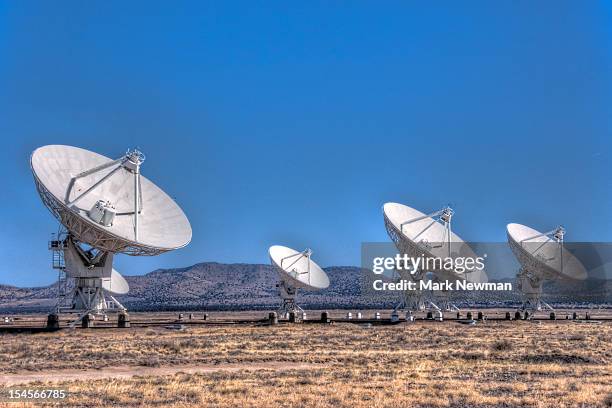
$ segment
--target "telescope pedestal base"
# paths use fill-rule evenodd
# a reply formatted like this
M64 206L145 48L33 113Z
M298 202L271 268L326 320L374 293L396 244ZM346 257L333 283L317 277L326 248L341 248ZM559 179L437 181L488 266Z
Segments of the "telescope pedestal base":
M103 282L109 280L113 272L112 265L114 253L94 250L83 246L68 233L64 233L63 238L58 235L58 240L50 242L50 248L54 254L53 268L60 270L58 301L55 310L55 315L63 312L70 313L76 313L80 315L68 325L74 328L80 321L84 327L89 327L94 321L88 317L101 316L106 317L107 312L126 312L126 308L104 289Z
M296 304L295 299L297 292L297 288L296 288L281 280L282 281L278 284L279 290L279 294L282 300L282 302L277 312L279 317L283 316L287 318L292 314L295 316L301 316L304 311L301 307Z
M284 299L281 305L277 311L278 316L281 316L287 318L293 313L296 317L300 316L305 312L302 308L295 303L294 299Z
M457 311L461 310L450 300L450 291L437 291L435 294L427 295L422 291L413 290L411 291L405 291L401 293L401 301L394 307L393 311L407 310L412 311Z
M517 275L517 283L518 289L523 293L523 302L520 310L533 312L536 311L540 311L544 309L548 309L553 310L553 308L545 302L541 300L542 294L543 278L532 273L522 266Z

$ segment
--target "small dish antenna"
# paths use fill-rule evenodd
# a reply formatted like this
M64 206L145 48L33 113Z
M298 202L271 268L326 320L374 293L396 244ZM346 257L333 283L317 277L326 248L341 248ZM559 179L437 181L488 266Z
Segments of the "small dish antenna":
M123 295L129 293L129 284L122 275L113 268L112 270L110 279L103 279L102 284L102 288L107 292L114 295Z
M542 288L544 281L561 279L570 280L584 280L587 276L586 270L580 261L570 252L564 248L564 239L566 231L561 225L554 229L543 233L524 225L513 223L507 225L507 235L509 246L520 264L517 279L518 288L523 294L522 310L539 310L543 308L554 309L542 299Z
M135 256L152 256L186 246L191 241L192 231L188 219L178 205L158 187L141 175L141 167L145 160L144 154L137 150L130 150L115 160L81 148L59 145L49 145L36 149L32 154L30 162L36 188L44 204L58 220L62 226L56 238L50 242L49 248L53 251L53 267L60 271L59 287L60 291L56 312L71 312L80 314L74 324L87 314L104 314L108 311L126 311L124 307L114 298L113 294L126 294L130 288L123 277L112 268L114 254L119 253Z
M389 236L395 244L400 254L415 258L423 257L433 259L438 259L465 257L477 258L475 252L459 236L452 232L451 225L454 214L454 210L449 206L427 214L402 204L389 202L383 205L383 213L386 230ZM412 281L419 284L430 272L434 281L447 281L466 280L472 282L487 282L487 277L485 271L476 269L462 273L441 268L439 264L428 268L421 267L417 270L409 271L398 271L400 278ZM437 310L443 309L450 310L458 308L450 302L450 295L448 291L442 291L438 294L440 306L431 301L425 303L423 293L417 286L417 290L408 290L404 292L400 303L396 306L395 310L406 308L410 310L420 310L430 307Z
M281 305L278 311L279 315L286 315L289 313L303 313L303 309L296 304L295 300L298 289L313 290L318 290L327 288L330 282L326 273L311 259L312 249L306 249L302 251L298 251L284 246L274 245L269 248L269 254L272 266L279 274L280 280L278 284L279 292L281 299Z

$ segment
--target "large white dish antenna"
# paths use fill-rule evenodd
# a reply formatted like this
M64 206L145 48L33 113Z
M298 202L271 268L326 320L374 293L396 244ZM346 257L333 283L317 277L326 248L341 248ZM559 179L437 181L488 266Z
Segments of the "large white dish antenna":
M283 246L277 245L269 247L269 254L271 261L281 276L281 280L296 288L300 288L313 290L324 289L328 287L330 282L326 273L318 265L302 252Z
M577 280L582 280L586 279L587 275L586 269L578 259L570 252L564 249L561 234L560 240L556 240L550 237L555 232L543 233L524 225L515 223L507 224L507 231L508 241L513 252L523 267L536 274L540 275L546 279L567 278Z
M139 173L139 166L144 158L139 152L129 152L117 161L81 148L59 145L49 145L36 149L31 156L31 166L38 191L45 205L78 241L86 243L103 251L133 255L154 255L183 247L190 242L192 235L191 227L184 213L176 203L158 187ZM97 205L103 207L98 218L93 213ZM105 207L110 211L104 212Z
M30 163L37 190L44 204L64 227L48 245L53 254L53 268L61 271L60 276L58 302L55 308L58 313L63 311L78 312L79 316L71 325L75 324L90 313L104 314L109 311L127 311L112 295L128 294L129 284L112 266L114 255L121 252L130 255L155 255L183 247L190 242L192 235L191 225L178 205L157 186L141 175L141 167L146 157L138 150L128 150L123 156L113 160L93 152L71 146L49 145L37 149L31 154ZM65 279L73 279L74 288L69 290ZM90 324L88 318L83 324Z
M455 259L461 257L476 259L477 256L468 244L443 224L431 216L405 205L391 202L384 204L383 209L385 224L388 234L402 253L415 258L423 256L431 258L439 258L444 259L448 257ZM427 270L423 272L431 272L442 278L464 279L470 282L487 282L488 278L484 270L475 269L461 273L441 269L443 270ZM443 217L448 217L448 223L453 212L448 208L435 213Z
M122 275L113 268L112 270L110 279L104 279L102 283L103 289L112 294L119 295L123 295L129 293L129 284Z

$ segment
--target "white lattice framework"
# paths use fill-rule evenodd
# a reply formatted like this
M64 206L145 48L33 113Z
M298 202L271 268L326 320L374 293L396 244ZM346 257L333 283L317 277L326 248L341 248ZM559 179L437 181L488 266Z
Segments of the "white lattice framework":
M92 222L81 216L75 211L69 208L58 200L38 179L34 173L35 185L43 203L49 210L66 228L74 237L77 240L88 244L103 251L115 253L122 253L134 256L151 256L158 255L167 251L161 248L149 247L142 244L135 245L134 242L117 236L109 232L96 227Z

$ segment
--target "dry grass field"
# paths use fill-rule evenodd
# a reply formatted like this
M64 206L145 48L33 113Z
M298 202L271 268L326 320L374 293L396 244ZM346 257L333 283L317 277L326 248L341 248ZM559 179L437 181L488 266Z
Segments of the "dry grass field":
M304 324L270 326L236 325L189 326L183 331L168 330L162 326L153 328L66 330L54 333L0 335L0 387L6 388L25 381L35 381L18 387L40 388L51 386L68 390L70 396L60 404L64 407L99 406L185 407L189 406L232 407L470 407L612 407L612 323L595 324L572 322L489 321L472 326L449 322L420 322L390 326L373 326L343 323L330 325ZM35 406L8 403L4 406Z

